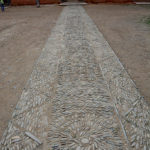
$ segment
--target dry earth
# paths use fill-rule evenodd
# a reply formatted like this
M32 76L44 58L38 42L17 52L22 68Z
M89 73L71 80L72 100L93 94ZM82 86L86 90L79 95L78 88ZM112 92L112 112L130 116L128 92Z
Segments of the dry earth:
M150 105L150 25L148 25L143 21L145 18L150 16L150 7L148 6L130 5L107 5L101 4L99 5L89 5L85 6L86 10L89 15L93 20L98 27L101 32L103 33L105 38L109 43L122 63L134 82L135 82L141 93L145 98Z
M43 48L52 28L55 24L58 17L62 9L61 7L53 5L49 6L42 6L39 9L34 6L30 6L16 7L8 8L5 13L0 13L0 138L2 133L6 127L9 119L11 118L11 114L15 106L21 95L23 89L32 71L34 63L39 56Z

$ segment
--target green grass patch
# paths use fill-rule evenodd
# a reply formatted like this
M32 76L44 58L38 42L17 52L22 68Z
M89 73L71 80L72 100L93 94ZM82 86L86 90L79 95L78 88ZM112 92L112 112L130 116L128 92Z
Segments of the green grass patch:
M145 19L145 23L150 25L150 17L149 17Z
M150 17L144 17L140 20L144 23L150 25Z

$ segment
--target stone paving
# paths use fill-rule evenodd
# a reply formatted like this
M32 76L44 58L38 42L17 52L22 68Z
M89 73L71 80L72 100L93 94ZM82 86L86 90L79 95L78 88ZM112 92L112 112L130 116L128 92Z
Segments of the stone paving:
M43 50L35 66L30 78L14 111L11 119L1 141L1 150L31 150L35 149L40 150L124 150L129 149L146 150L150 150L150 111L137 89L135 85L121 64L109 45L85 11L81 6L66 6L58 20L56 25Z

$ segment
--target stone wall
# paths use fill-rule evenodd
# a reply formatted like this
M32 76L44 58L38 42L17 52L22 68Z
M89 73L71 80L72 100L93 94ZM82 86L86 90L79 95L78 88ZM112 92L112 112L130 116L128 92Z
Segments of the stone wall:
M11 4L14 5L35 5L36 4L36 0L11 0ZM60 0L40 0L40 4L47 4L60 3Z
M88 3L129 3L133 2L133 0L84 0ZM35 1L37 0L11 0L11 4L14 5L35 5L36 4ZM40 0L40 4L50 4L59 3L62 1L60 0Z
M84 0L88 3L128 3L133 2L133 0ZM11 0L11 4L14 5L35 5L35 3L36 5L35 0ZM40 0L40 4L52 4L57 3L55 4L60 3L61 0Z

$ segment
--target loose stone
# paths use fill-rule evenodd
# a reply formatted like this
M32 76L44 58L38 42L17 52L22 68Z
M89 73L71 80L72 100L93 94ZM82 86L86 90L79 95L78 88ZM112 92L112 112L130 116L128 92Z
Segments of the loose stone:
M88 144L89 142L89 140L85 138L84 138L80 141L84 144Z

